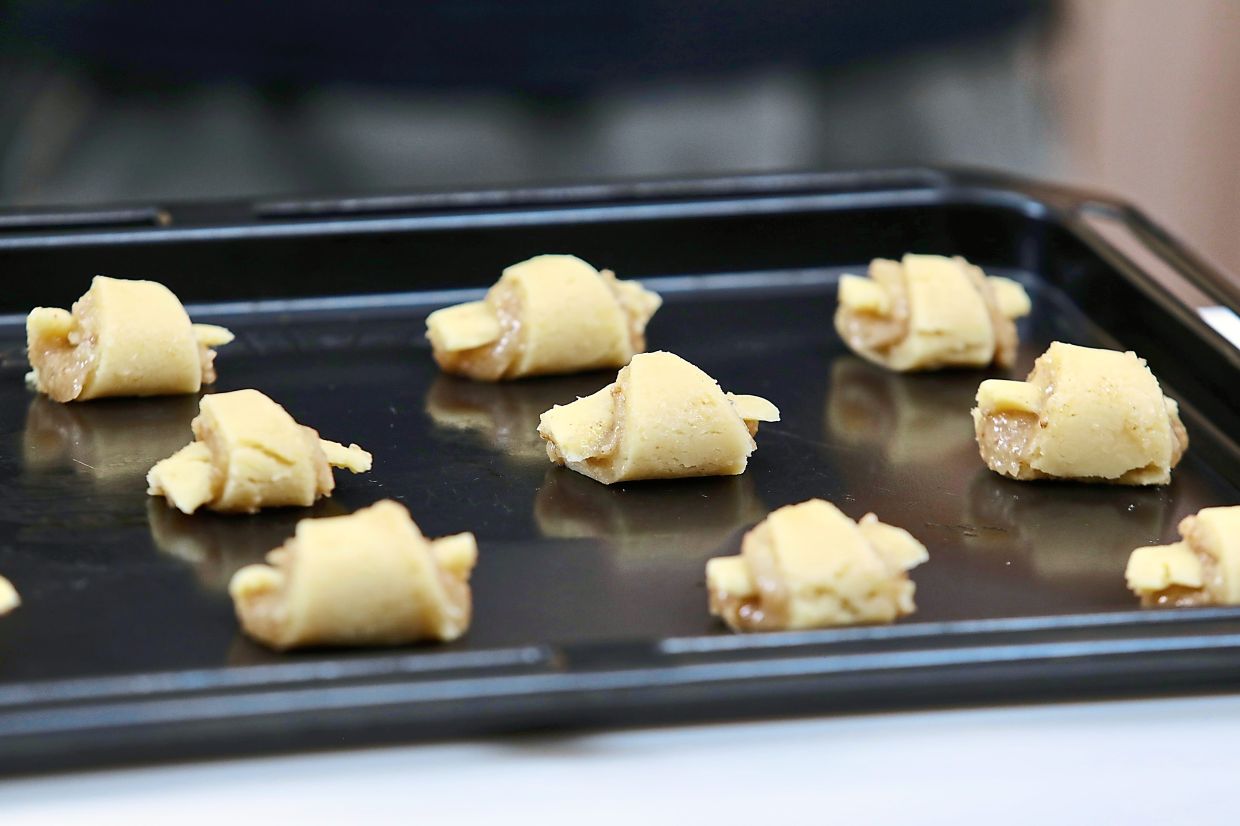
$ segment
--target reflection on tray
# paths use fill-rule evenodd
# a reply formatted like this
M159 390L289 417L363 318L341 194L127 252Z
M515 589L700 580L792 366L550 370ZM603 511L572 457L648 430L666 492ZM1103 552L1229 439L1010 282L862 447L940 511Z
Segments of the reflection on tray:
M26 470L42 471L68 468L103 483L143 478L152 465L176 451L193 439L189 424L198 413L198 396L186 395L146 399L99 400L86 403L60 404L39 395L29 404L23 438L23 459Z
M959 373L909 375L893 373L854 356L842 356L833 361L825 419L828 438L859 446L871 446L894 465L935 463L946 457L967 453L975 456L977 452L970 412L979 378Z
M234 572L246 565L263 561L268 552L284 543L293 534L296 523L303 518L337 516L347 512L346 508L331 499L322 500L310 509L291 508L268 511L255 515L223 515L205 512L188 515L168 506L164 500L151 497L147 504L148 521L153 541L160 551L184 560L192 566L199 583L210 589L225 590Z
M603 485L571 471L559 468L549 470L536 498L534 516L542 535L557 538L599 538L616 548L624 562L636 564L654 563L670 554L681 558L715 552L732 552L736 549L724 547L732 533L761 520L769 511L756 492L751 479L747 475L631 484L623 487Z
M513 382L491 383L476 382L442 374L436 377L426 397L425 409L437 426L473 433L488 447L518 460L547 461L545 443L537 433L540 415L554 405L572 402L578 397L594 393L614 379L614 374L597 372L588 374Z
M965 546L1020 558L1032 573L1042 580L1062 580L1069 587L1087 578L1105 579L1122 589L1124 569L1130 552L1136 547L1162 541L1174 513L1174 486L1163 488L1143 488L1049 482L1021 482L1005 479L989 471L981 469L969 485L967 497L967 520L978 527L964 538Z

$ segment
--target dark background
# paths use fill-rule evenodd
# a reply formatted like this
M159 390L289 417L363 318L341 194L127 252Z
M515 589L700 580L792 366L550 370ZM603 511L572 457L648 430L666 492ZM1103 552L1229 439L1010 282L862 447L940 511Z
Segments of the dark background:
M559 180L946 161L990 164L1037 172L1045 166L1045 123L1037 91L1018 69L1019 52L1040 43L1053 16L1049 4L1038 0L906 0L753 2L749 0L637 0L605 4L562 0L426 2L144 2L1 0L0 71L0 200L13 205L309 192L347 192Z
M123 0L0 0L0 208L306 194L327 195L797 169L841 169L918 164L982 166L1108 190L1134 201L1222 266L1240 271L1240 94L1240 5L1233 0L694 0L636 0L607 3L531 0L234 2Z

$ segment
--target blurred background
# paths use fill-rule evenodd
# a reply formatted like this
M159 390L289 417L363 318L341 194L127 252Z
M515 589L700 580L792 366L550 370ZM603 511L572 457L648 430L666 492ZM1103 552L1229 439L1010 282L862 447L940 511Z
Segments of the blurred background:
M204 2L0 0L0 207L292 194L337 194L793 169L837 169L925 163L986 166L1108 190L1133 200L1224 268L1240 272L1240 2L1229 0L957 0L635 0L605 4L564 0Z

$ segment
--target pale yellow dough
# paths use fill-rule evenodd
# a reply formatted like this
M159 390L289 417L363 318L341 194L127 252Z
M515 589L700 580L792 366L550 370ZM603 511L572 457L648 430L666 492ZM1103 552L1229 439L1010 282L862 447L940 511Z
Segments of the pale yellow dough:
M813 499L776 510L743 537L740 555L709 559L706 569L710 611L737 631L795 630L855 624L889 622L913 612L915 586L906 572L929 559L925 547L906 531L881 522L871 513L854 522L828 501Z
M254 389L205 396L200 403L200 414L191 422L195 440L171 456L157 463L147 474L148 494L166 497L169 503L188 515L201 507L223 512L255 512L264 507L309 506L321 496L329 495L335 486L331 467L343 467L354 473L369 471L373 457L356 445L346 446L319 438L317 431L297 423L281 406Z
M631 281L618 281L610 271L599 271L572 255L541 255L508 267L483 300L437 310L427 318L427 337L432 345L434 358L444 371L489 381L548 374L561 374L622 366L645 348L645 327L662 302L658 295Z
M1174 401L1165 396L1143 360L1132 353L1081 347L1056 341L1036 362L1026 381L988 380L981 383L972 413L981 456L992 471L1021 481L1052 478L1137 485L1167 484L1189 441Z
M31 380L36 388L58 402L79 401L112 396L151 396L195 393L215 380L214 348L232 342L233 334L220 326L193 324L177 297L161 283L138 280L123 280L96 275L89 290L68 311L58 308L36 307L27 317L28 357L32 367Z
M0 617L11 612L21 605L21 601L20 596L10 581L0 575Z
M635 355L630 364L619 371L616 381L593 394L566 405L554 407L541 415L538 432L547 443L547 454L553 463L567 467L605 484L634 480L723 475L738 475L746 469L748 457L757 448L754 439L759 422L779 421L779 411L770 401L754 396L725 394L711 377L680 357L665 351Z
M275 649L325 645L397 645L424 640L451 641L461 636L468 628L472 614L469 577L478 556L474 535L464 533L433 540L425 539L403 505L387 499L348 516L302 520L297 524L294 537L268 555L268 564L248 565L235 573L229 587L240 623L249 636Z
M1181 541L1169 545L1140 547L1131 552L1125 574L1127 585L1148 606L1186 606L1210 604L1240 604L1240 506L1205 508L1180 522Z
M1027 315L1031 308L1030 299L1021 284L1002 277L987 277L982 270L959 257L907 254L900 262L879 258L871 262L868 277L845 275L840 279L835 326L845 343L862 357L895 371L931 370L950 367L1011 366L1018 341L1014 319Z

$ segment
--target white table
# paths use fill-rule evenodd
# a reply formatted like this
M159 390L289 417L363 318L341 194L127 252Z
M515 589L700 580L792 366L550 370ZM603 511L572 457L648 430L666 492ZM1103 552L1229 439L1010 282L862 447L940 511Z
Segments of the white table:
M1240 696L1104 702L883 714L487 740L52 776L0 783L0 820L5 824L120 824L364 823L627 824L869 824L1135 824L1191 822L1195 826L1240 823Z

